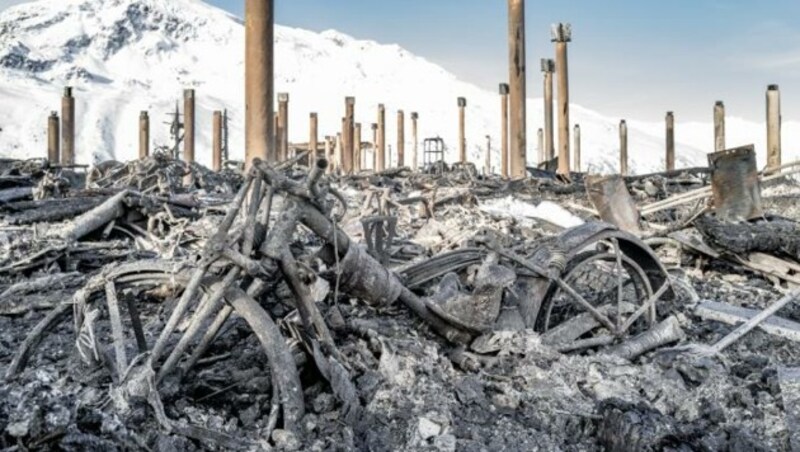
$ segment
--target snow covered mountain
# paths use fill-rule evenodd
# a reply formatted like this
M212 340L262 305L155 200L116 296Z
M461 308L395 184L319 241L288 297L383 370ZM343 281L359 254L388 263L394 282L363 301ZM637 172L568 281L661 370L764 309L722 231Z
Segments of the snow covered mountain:
M242 20L199 0L41 0L9 8L0 17L0 156L35 157L46 156L46 120L50 111L59 109L62 87L72 84L77 101L77 160L83 164L106 159L127 160L137 154L139 111L150 110L153 145L169 144L167 118L185 88L197 89L197 155L201 163L210 164L212 111L227 108L230 114L230 144L233 158L244 154L243 125L244 98L243 81L244 28ZM290 92L290 141L305 142L308 138L308 112L319 112L320 135L334 135L340 127L345 96L356 96L356 120L363 123L363 140L371 140L370 123L375 122L378 103L387 105L387 142L395 147L396 110L420 113L420 138L441 135L449 145L451 159L455 159L457 138L457 96L467 97L468 146L471 159L482 168L486 134L491 136L494 149L500 146L500 96L457 79L453 74L397 46L356 39L332 30L320 33L278 26L276 30L276 92ZM572 122L581 124L584 171L612 172L619 166L618 121L578 106L572 106ZM630 121L629 155L632 172L660 171L664 165L663 126ZM678 125L678 166L703 164L712 138L700 140L700 132L684 135ZM536 161L536 130L543 121L541 98L529 98L529 162ZM406 150L411 148L410 126L406 126ZM500 163L496 152L494 166Z

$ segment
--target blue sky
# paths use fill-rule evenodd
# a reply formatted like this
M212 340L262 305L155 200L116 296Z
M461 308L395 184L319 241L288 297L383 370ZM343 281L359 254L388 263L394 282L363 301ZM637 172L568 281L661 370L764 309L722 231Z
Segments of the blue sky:
M710 120L715 99L725 100L729 114L755 120L764 120L764 92L769 83L781 84L785 119L800 119L800 0L607 0L527 1L529 94L538 97L541 87L538 58L552 56L553 48L549 40L549 24L561 21L573 23L573 42L570 47L571 100L607 115L646 120L661 120L666 110L674 110L679 120ZM360 38L399 45L444 67L465 80L493 90L507 77L506 0L276 0L277 23L319 31L332 28ZM243 13L244 0L206 0L239 16ZM0 0L0 9L20 0Z
M530 95L540 95L541 83L538 60L542 57L552 57L553 47L549 39L549 24L561 21L573 23L573 42L570 46L571 99L575 102L609 115L647 120L661 120L666 110L674 110L682 120L710 120L714 102L718 99L725 100L729 114L759 120L765 117L764 94L768 83L781 84L785 118L800 119L800 0L606 0L528 1L527 5L527 36ZM278 23L316 30L334 28L357 37L398 44L445 67L462 78L492 90L507 76L506 0L277 0L276 15ZM244 1L240 0L212 0L216 5L241 15Z

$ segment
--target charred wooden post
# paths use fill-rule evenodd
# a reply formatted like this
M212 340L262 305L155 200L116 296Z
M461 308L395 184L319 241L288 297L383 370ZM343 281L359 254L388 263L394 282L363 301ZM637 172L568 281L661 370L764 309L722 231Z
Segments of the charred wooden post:
M725 129L725 107L723 101L716 101L714 109L714 148L716 152L724 151L726 147L725 140L726 136Z
M491 136L486 134L487 144L485 152L484 174L488 176L491 172Z
M499 86L499 91L501 98L501 154L500 173L503 178L508 178L509 174L509 162L510 158L509 151L509 97L509 85L505 83L501 83Z
M61 158L61 163L65 165L71 165L75 163L75 100L72 93L72 87L65 87L62 102L62 118L61 131L62 135Z
M358 172L362 170L363 166L362 159L362 127L361 123L355 123L354 128L354 134L353 138L354 148L354 171Z
M558 174L569 175L570 172L569 119L570 121L569 108L568 56L567 51L567 45L571 40L571 24L557 24L553 27L552 39L556 47L556 70L558 77L559 128L559 148L558 155L559 161L558 170Z
M273 123L274 107L273 101L274 91L274 0L245 0L245 157L248 167L256 157L274 163L277 159L277 153L274 147L274 127Z
M581 134L580 125L576 124L574 127L574 163L575 171L580 173L582 169L581 166Z
M379 140L378 135L378 123L372 123L371 126L373 134L372 145L372 170L375 171L377 170L378 160L378 144Z
M184 149L183 158L185 162L191 163L195 161L195 91L192 89L186 89L184 92Z
M354 167L354 154L355 150L354 146L355 108L355 97L346 97L345 102L346 111L345 115L345 119L342 126L342 142L343 146L342 153L342 161L341 163L343 172L346 173L353 171Z
M510 176L514 178L521 178L526 176L526 76L525 25L525 0L508 0L509 18L509 78L510 92L509 96L510 106L510 121L509 130L511 142L510 147Z
M458 97L459 117L459 162L466 163L467 161L466 140L465 133L466 124L465 121L465 112L467 103L466 98L462 97Z
M768 86L767 95L767 147L768 151L767 160L767 170L775 170L781 166L782 159L781 138L781 126L782 124L780 98L780 93L778 85L772 85Z
M334 162L334 153L332 141L332 136L325 136L325 148L324 153L328 162ZM331 173L333 170L333 164L327 165L327 173Z
M212 169L215 171L221 171L223 162L223 154L222 150L223 146L223 115L222 111L214 111L213 114L212 143Z
M50 164L56 164L60 163L60 136L59 117L57 111L52 111L48 119L48 146L47 150L48 160Z
M418 142L419 144L418 135L418 120L419 116L417 112L411 112L412 130L413 146L411 167L414 172L418 169Z
M149 115L147 111L141 111L139 121L139 158L142 159L149 157L150 128Z
M627 125L625 120L621 120L619 128L620 140L620 173L623 177L628 175L628 130Z
M405 118L403 110L398 110L397 115L397 165L400 169L405 166Z
M386 138L385 115L385 106L382 104L378 104L378 146L375 171L380 172L386 170Z
M550 161L556 157L555 149L554 126L554 109L553 86L553 74L555 71L555 61L551 59L541 59L541 70L544 75L543 100L544 98L544 154L543 158L540 162Z
M277 122L276 141L278 144L278 160L283 161L289 158L288 120L289 110L289 93L278 93L278 111Z
M309 166L312 167L315 165L318 158L318 113L310 113L309 130Z
M672 111L668 112L667 111L666 120L666 171L671 171L675 170L675 143L674 120L674 115Z
M544 146L544 132L543 128L539 128L537 132L537 140L538 162L540 164L547 161L547 153Z

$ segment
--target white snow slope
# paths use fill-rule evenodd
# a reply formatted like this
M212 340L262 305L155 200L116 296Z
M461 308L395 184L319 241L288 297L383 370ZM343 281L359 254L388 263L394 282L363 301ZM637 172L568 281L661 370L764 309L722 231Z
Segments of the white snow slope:
M243 125L244 99L243 80L244 28L241 20L200 0L43 0L12 7L0 15L0 156L22 158L46 156L46 120L50 111L59 110L62 87L72 84L77 101L77 162L88 163L109 159L128 160L137 156L139 111L150 110L152 147L169 144L167 117L186 88L197 89L197 154L199 162L210 165L212 111L227 108L230 114L230 144L233 159L244 154ZM345 96L356 96L356 121L363 123L363 139L370 142L378 103L387 105L387 142L396 148L396 110L406 111L406 155L411 157L410 111L419 112L419 138L442 136L449 146L449 159L455 159L457 138L457 96L467 97L467 139L470 159L482 168L487 134L497 150L500 142L500 100L497 94L461 81L446 70L395 45L358 40L332 30L318 33L280 26L276 28L276 92L290 93L290 141L308 141L308 113L319 112L320 135L333 135L340 129ZM584 170L614 173L619 161L618 121L573 104L570 120L581 125ZM663 125L629 122L630 170L635 173L658 171L664 167ZM691 134L678 124L678 166L703 165L711 144L710 125L691 124ZM542 99L528 99L529 163L537 159L536 131L542 122ZM728 144L763 143L764 128L755 123L727 128L735 136ZM494 152L493 166L499 166L498 152Z

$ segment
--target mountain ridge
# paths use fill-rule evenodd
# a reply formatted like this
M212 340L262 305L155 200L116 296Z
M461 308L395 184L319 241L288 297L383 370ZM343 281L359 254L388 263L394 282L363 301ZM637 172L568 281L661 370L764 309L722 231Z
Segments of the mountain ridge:
M0 111L0 155L18 157L45 156L46 119L52 109L57 111L63 86L73 84L78 110L77 159L84 164L108 159L127 160L136 157L138 146L138 118L140 110L150 110L152 146L169 143L167 118L185 88L197 89L197 146L199 163L210 164L212 110L228 109L231 118L230 141L232 157L240 159L244 152L243 127L244 96L243 81L244 33L242 19L199 0L41 0L8 8L0 14L0 104L9 107ZM319 112L321 136L339 131L345 96L356 96L356 121L364 123L363 141L372 141L369 124L376 121L378 103L387 105L387 142L396 148L396 110L420 113L420 140L429 136L442 136L449 145L448 159L455 159L457 138L457 96L468 98L467 137L469 157L479 168L483 166L486 135L492 136L494 168L499 166L500 96L463 81L441 67L396 45L358 39L333 29L319 33L276 25L276 92L290 93L290 141L307 142L309 112ZM581 124L584 170L603 173L615 172L619 162L618 121L573 103L570 118ZM664 140L655 125L630 121L630 170L635 173L658 171L664 167ZM528 162L533 163L537 159L536 125L543 123L542 99L528 99ZM679 139L677 151L678 166L704 164L706 152ZM406 154L410 156L411 136L407 125Z

